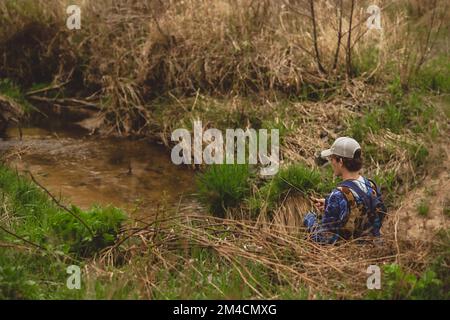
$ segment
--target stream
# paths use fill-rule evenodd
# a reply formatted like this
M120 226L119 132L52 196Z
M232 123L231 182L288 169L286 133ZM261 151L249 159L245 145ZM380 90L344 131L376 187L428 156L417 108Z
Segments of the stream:
M143 140L133 140L121 138L101 138L89 135L81 128L52 123L53 125L22 127L22 141L17 127L6 130L6 137L0 138L0 154L7 158L10 166L23 173L30 171L37 181L57 197L61 197L67 203L71 203L86 210L94 204L104 205L113 205L126 211L144 216L161 204L174 205L180 201L180 197L189 196L194 190L195 181L194 172L188 168L174 165L170 158L170 152L163 146Z

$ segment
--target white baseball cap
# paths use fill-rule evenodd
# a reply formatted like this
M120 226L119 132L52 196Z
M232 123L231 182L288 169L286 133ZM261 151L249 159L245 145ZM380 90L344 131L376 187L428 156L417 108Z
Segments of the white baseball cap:
M361 147L357 141L352 138L348 137L338 137L333 144L330 149L325 150L321 152L320 156L323 158L330 157L328 156L335 155L347 158L353 158L355 153L358 149L361 149Z

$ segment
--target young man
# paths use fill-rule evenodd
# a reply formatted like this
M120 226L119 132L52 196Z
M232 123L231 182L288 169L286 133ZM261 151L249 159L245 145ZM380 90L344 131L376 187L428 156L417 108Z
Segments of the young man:
M321 152L321 157L329 159L335 175L342 178L343 182L336 187L326 199L313 199L315 206L324 213L320 222L315 212L308 212L304 219L304 224L310 233L313 240L322 243L334 243L340 239L351 239L363 237L379 237L381 225L386 212L379 190L374 182L360 175L360 170L362 166L361 148L357 141L348 137L339 137L330 148Z

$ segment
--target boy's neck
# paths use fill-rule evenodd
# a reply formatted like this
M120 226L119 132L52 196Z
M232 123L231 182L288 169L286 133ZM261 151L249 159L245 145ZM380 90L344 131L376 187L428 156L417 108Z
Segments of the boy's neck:
M342 173L342 179L345 180L355 180L359 178L360 176L359 170L358 172L353 172L347 171Z

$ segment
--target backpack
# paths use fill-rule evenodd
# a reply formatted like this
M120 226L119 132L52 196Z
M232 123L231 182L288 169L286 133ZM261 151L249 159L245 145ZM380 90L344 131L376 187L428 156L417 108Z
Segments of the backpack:
M371 186L372 191L370 196L365 192L359 188L357 184L350 180L347 180L340 183L337 189L341 191L346 198L349 212L343 226L340 231L340 236L345 239L349 239L370 236L379 237L382 223L387 211L382 198L380 190L372 180L367 179ZM352 190L357 194L362 201L358 203L356 200Z

